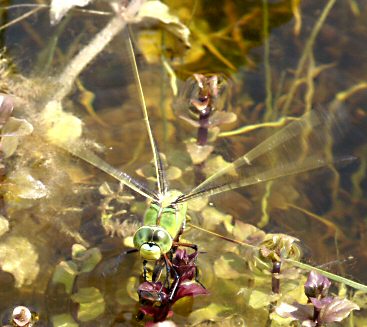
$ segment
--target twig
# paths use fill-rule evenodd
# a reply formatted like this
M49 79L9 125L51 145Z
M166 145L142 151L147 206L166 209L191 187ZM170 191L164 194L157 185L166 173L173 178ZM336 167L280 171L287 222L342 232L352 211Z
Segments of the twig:
M97 34L88 45L83 48L71 61L58 78L59 89L53 96L52 100L61 101L68 95L71 90L75 80L84 69L109 43L119 32L123 30L128 22L126 18L131 18L136 15L143 0L135 0L130 3L123 12L117 13L115 17L111 19L104 29Z
M41 6L39 7L37 7L22 15L13 20L6 24L0 26L0 31L9 27L19 22L36 13L45 7Z

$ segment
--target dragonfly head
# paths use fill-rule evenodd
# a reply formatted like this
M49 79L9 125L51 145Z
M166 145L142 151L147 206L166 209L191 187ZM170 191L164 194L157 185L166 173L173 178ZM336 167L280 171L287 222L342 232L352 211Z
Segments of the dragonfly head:
M146 260L157 260L164 254L170 251L173 242L172 238L167 231L163 228L159 226L141 226L136 232L133 239L134 245L139 251L142 258Z

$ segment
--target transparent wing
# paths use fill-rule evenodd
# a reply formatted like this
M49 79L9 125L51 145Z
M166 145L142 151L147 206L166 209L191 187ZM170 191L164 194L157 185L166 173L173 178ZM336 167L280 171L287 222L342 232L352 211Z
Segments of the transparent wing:
M261 183L282 177L300 173L319 168L333 163L333 159L330 152L332 147L331 140L338 138L343 134L343 130L342 126L346 123L344 111L340 108L332 113L327 113L320 110L315 110L294 121L271 136L247 153L218 171L209 177L190 192L179 199L178 202L182 202L203 196L209 196L237 188ZM351 156L341 160L346 161L355 160Z
M67 151L73 155L87 162L97 168L103 171L117 180L143 196L152 200L157 201L160 199L157 193L151 190L143 184L132 178L132 177L108 164L108 163L98 156L92 151L86 148L85 146L77 144L76 143L68 144L65 143L57 145Z
M166 178L165 171L163 165L152 131L150 124L145 101L142 87L135 58L133 47L130 36L129 36L126 43L127 45L129 57L132 64L132 68L138 91L138 95L140 104L143 114L144 120L148 134L153 154L154 162L156 173L157 178L158 190L159 194L163 195L167 190L168 186Z

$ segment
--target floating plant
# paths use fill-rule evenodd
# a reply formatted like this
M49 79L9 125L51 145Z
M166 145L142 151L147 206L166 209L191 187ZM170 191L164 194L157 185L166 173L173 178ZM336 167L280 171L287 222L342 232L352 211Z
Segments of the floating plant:
M279 83L279 92L272 98L269 59L270 29L294 16L300 30L300 5L272 4L253 5L229 28L205 35L204 31L211 25L194 16L187 28L175 14L184 16L185 10L173 14L159 1L102 4L103 12L97 1L78 1L67 3L51 1L51 20L57 35L50 44L49 60L63 63L61 72L47 79L11 75L6 95L0 97L0 120L3 182L1 188L5 204L0 221L2 239L0 244L1 270L14 278L14 287L28 300L18 302L41 306L46 289L47 302L40 315L40 325L48 319L56 326L74 326L86 324L108 325L114 322L135 324L129 309L134 301L138 302L137 315L148 326L159 322L167 325L182 324L201 325L209 321L220 324L253 324L247 320L255 311L257 327L271 323L286 326L273 311L283 307L289 318L314 326L342 320L359 307L350 300L327 295L328 278L364 292L365 285L302 262L302 236L292 237L288 226L274 223L278 211L304 213L328 227L337 244L340 229L318 214L304 208L315 200L301 192L308 184L315 190L329 187L333 189L331 203L338 203L339 174L335 167L355 164L355 156L334 156L333 146L345 136L349 118L356 118L345 107L345 101L358 91L343 92L324 109L311 110L315 78L331 65L316 67L312 49L317 35L335 1L328 1L312 33L288 94L283 94L283 84ZM157 24L168 32L167 45L173 38L181 52L190 45L201 54L193 60L187 57L180 63L174 61L176 47L172 46L172 62L165 56L171 48L158 51L173 92L178 77L187 74L192 63L207 58L216 63L209 71L236 71L240 56L232 54L233 62L222 55L223 43L231 35L243 53L248 47L239 28L250 22L256 23L251 35L260 36L253 44L265 43L266 103L255 105L245 101L227 111L231 99L223 99L229 86L221 74L206 74L207 69L195 69L184 94L184 106L175 111L191 130L181 143L177 142L176 154L170 155L168 144L176 135L182 136L172 110L166 108L163 100L160 115L149 102L158 104L158 98L146 96L147 88L142 85L133 50L142 42L137 31L135 40L124 34L127 47L135 79L124 96L133 98L132 111L119 107L117 115L93 102L86 77L90 66L99 71L95 76L102 76L97 57L128 24L136 26L142 21ZM87 14L93 14L86 5L96 5L96 11L108 21L107 25L95 27L91 42L81 47L78 39L69 49L63 48L63 42L55 46L69 20L80 10ZM306 179L313 174L306 174L302 183L289 182L286 188L280 178L326 167L333 175L333 185L317 185ZM132 124L131 113L139 115L139 106L142 110L144 124L136 124L126 139L117 139L114 133L122 123ZM309 304L295 305L289 312L284 304L303 299L304 272L314 270L305 285ZM152 157L145 146L133 147L133 140L142 138L145 128L153 154L153 165L147 165ZM300 84L305 86L304 107L296 103L291 107ZM225 143L239 148L235 161L221 146ZM88 110L87 115L78 111L76 87L85 94L78 99ZM121 154L111 155L111 147L129 152L129 157L121 159ZM111 131L112 142L104 144L98 137ZM228 212L210 201L226 199ZM269 228L268 233L243 220L254 222L259 218L258 224ZM263 185L263 193L252 191L246 186ZM48 9L48 5L35 5L33 13ZM257 138L264 130L273 132L269 138ZM233 19L236 15L229 3L226 11ZM240 205L248 211L246 216L236 211ZM65 313L61 304L63 296L68 299ZM141 181L129 175L135 172L146 180ZM255 209L255 201L261 199L261 210ZM307 316L301 316L301 305L306 307ZM247 112L240 109L246 103L252 109ZM133 252L140 252L143 264L137 259ZM354 180L355 186L363 179L357 175ZM160 131L160 118L166 126ZM330 215L339 215L334 207ZM48 246L50 237L56 245ZM245 187L242 193L231 192ZM109 258L108 251L118 255ZM33 299L24 295L36 293ZM137 163L140 156L145 164ZM277 21L277 13L284 15ZM190 138L194 131L196 139Z

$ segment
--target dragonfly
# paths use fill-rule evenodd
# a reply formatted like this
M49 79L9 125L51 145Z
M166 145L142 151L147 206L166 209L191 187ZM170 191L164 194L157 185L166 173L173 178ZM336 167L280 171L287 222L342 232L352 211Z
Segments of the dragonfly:
M146 103L135 57L132 41L128 37L127 47L138 92L138 96L152 152L157 183L155 191L126 173L112 166L84 145L75 142L58 144L65 150L109 175L121 183L150 201L144 215L143 225L137 229L133 237L134 251L139 253L143 261L144 269L147 262L164 262L167 272L174 269L170 259L169 254L179 247L188 247L198 251L196 244L180 242L180 237L185 229L188 209L188 202L195 199L211 197L228 191L268 182L287 176L306 172L334 164L335 160L325 151L325 130L330 132L336 127L340 128L340 122L344 120L343 111L337 111L333 113L327 113L321 110L314 110L293 121L232 162L225 165L188 192L184 193L178 190L169 188L164 164L155 139L150 122ZM344 157L339 161L348 162L355 158L349 157ZM170 297L174 297L175 287L171 287L172 291ZM178 278L176 273L175 284Z

